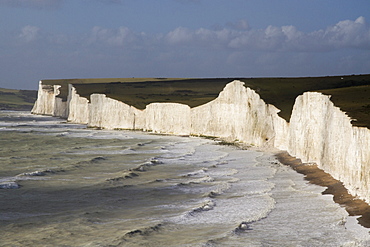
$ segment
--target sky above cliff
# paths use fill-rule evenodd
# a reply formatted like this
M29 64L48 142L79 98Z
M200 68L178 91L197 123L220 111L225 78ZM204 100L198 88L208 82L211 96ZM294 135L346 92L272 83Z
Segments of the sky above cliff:
M39 79L114 77L278 77L359 74L370 73L370 0L346 0L0 0L0 87L19 89L37 89Z

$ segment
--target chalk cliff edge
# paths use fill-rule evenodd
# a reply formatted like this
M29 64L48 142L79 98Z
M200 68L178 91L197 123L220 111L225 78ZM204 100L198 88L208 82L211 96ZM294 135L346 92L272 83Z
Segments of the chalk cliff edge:
M110 129L123 129L140 130L165 134L211 136L224 138L230 141L237 141L261 147L271 147L286 151L291 155L301 159L305 163L315 163L322 169L341 181L351 194L370 203L370 132L368 128L352 126L351 119L330 101L330 96L315 92L307 92L297 97L293 109L289 123L278 115L279 109L272 105L265 103L255 91L244 86L243 82L236 80L226 85L217 98L203 105L192 108L185 104L173 103L150 103L143 111L122 102L112 99L103 94L92 94L89 100L79 95L73 85L69 85L68 100L64 101L58 97L60 85L44 85L40 80L37 100L32 110L34 114L50 115L64 118L73 123L81 123L89 126Z

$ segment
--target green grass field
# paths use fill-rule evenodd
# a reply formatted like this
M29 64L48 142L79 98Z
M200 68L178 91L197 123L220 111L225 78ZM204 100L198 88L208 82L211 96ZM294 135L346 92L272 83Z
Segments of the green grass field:
M37 97L37 91L33 90L18 90L6 89L0 88L0 109L3 110L31 110Z

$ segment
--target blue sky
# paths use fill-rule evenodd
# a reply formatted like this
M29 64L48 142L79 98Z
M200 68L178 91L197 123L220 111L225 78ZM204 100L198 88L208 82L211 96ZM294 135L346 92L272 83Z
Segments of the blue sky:
M38 80L57 78L132 77L278 77L359 74L370 73L370 0L161 0L0 0L0 87L19 89L37 89Z

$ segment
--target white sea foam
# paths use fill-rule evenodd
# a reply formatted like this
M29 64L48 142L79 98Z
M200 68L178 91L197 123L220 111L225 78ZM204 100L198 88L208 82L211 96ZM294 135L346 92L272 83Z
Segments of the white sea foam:
M17 182L11 181L9 182L1 182L0 185L0 189L18 189L20 187L19 184L15 183Z

